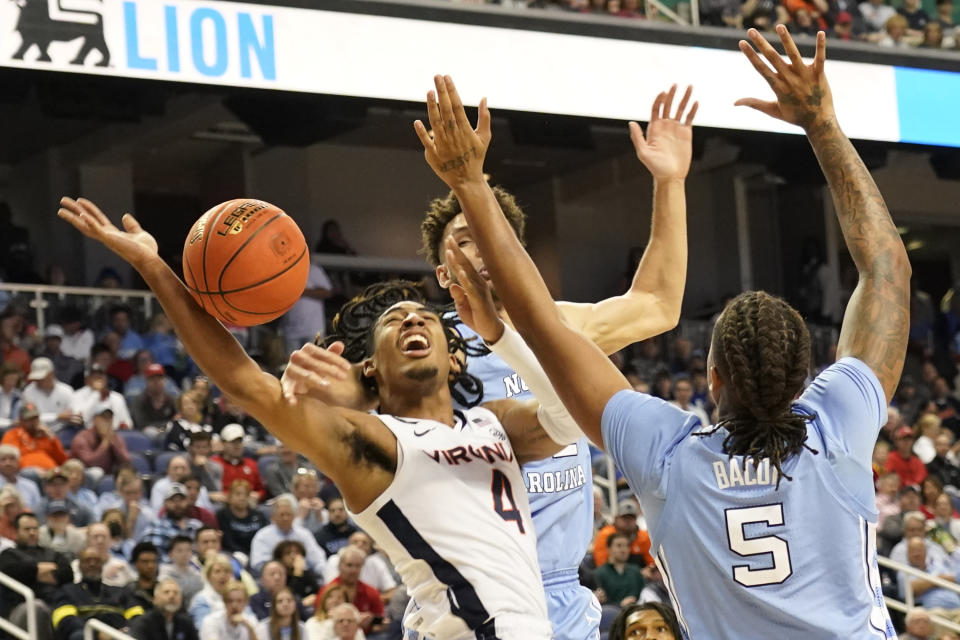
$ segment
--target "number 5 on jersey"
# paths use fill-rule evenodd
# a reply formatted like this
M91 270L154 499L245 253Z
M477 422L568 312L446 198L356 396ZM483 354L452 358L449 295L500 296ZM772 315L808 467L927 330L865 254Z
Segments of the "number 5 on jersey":
M772 561L772 567L763 569L752 569L747 565L733 565L733 577L736 582L747 587L763 586L782 583L793 574L787 541L774 535L746 538L744 531L745 525L756 524L763 524L772 527L784 525L782 503L761 506L725 509L725 516L729 547L733 552L742 557L768 555Z
M492 487L494 510L506 521L514 521L516 524L521 534L525 534L522 517L513 497L511 483L504 473L494 468L492 475ZM509 507L504 506L509 503Z

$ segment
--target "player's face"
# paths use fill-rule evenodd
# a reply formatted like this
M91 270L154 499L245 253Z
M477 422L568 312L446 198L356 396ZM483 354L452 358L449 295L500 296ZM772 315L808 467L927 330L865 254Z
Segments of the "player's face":
M666 622L659 613L651 609L639 611L629 615L625 638L631 640L676 640L669 627Z
M466 221L465 215L461 213L452 219L447 225L442 236L440 250L440 264L437 268L436 274L440 285L444 288L449 288L449 284L456 283L456 278L446 261L445 254L446 239L451 236L475 270L489 283L490 279L476 243Z
M374 355L364 363L364 375L376 376L388 385L405 380L417 382L432 382L445 384L451 367L455 366L455 360L448 350L446 336L440 317L416 302L406 301L396 304L382 314L374 328Z

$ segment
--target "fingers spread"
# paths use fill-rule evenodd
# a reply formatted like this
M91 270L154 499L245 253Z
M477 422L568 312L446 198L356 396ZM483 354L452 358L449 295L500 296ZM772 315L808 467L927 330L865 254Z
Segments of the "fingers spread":
M430 151L435 151L435 144L426 128L420 120L416 120L414 123L414 129L425 150Z
M685 121L686 126L687 125L691 127L697 112L699 105L699 101L693 103L693 105Z
M787 28L783 25L778 25L776 29L786 52L792 63L797 66L803 66L803 62L798 49Z
M491 115L487 103L487 99L485 96L480 102L478 118L477 134L486 142L488 142L492 136L491 131Z
M628 125L631 139L635 147L638 152L642 149L646 147L646 142L642 128L637 122L630 122Z
M675 96L677 85L673 84L667 93L663 105L662 113L662 117L669 119L671 115L673 100Z
M748 59L754 67L770 84L776 79L776 74L760 57L751 45L743 39L739 43L740 49Z
M452 109L450 96L448 92L445 79L438 74L435 78L435 82L443 128L451 131L455 130L457 126L455 117Z
M77 202L84 212L92 216L95 222L102 225L109 225L110 223L106 215L91 201L84 198L79 198Z
M776 71L783 73L788 67L779 54L769 42L755 29L749 29L748 34L753 43L764 57L768 60Z
M826 51L826 34L821 30L817 35L816 51L813 66L814 71L819 74L823 72L825 63Z
M678 107L675 119L680 120L682 119L685 110L692 93L693 87L689 84L684 94Z
M656 98L652 106L651 111L650 124L657 120L661 118L661 112L662 104L664 97L664 93L661 92Z

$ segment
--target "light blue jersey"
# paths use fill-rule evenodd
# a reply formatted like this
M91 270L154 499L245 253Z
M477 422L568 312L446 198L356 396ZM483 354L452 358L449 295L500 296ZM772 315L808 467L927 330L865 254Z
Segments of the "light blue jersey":
M820 374L797 401L795 411L817 416L808 426L807 444L820 453L804 450L782 465L792 481L783 479L776 490L776 471L765 459L757 469L723 453L724 428L709 436L694 435L705 430L694 417L654 397L627 390L616 393L605 408L602 424L605 445L642 501L656 559L671 597L686 639L750 638L772 633L784 638L889 639L897 638L882 598L875 543L876 514L871 466L872 447L887 414L884 392L872 370L855 358L843 358Z
M587 551L593 535L593 491L591 458L588 441L582 438L551 458L523 465L521 470L527 490L537 541L537 553L547 595L548 608L556 640L592 640L599 637L600 608L591 592L580 586L577 570ZM533 399L533 395L516 372L496 354L470 356L466 370L482 382L483 402L507 398L523 400ZM481 340L469 327L461 323L456 328L473 345L483 344Z

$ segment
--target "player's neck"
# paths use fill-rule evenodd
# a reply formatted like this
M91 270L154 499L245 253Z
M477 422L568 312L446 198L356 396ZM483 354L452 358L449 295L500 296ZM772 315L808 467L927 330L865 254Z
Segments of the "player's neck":
M431 393L412 393L410 389L398 389L394 390L385 386L381 386L379 395L380 399L380 413L407 418L435 420L452 427L454 423L454 416L451 396L448 388L445 384Z

